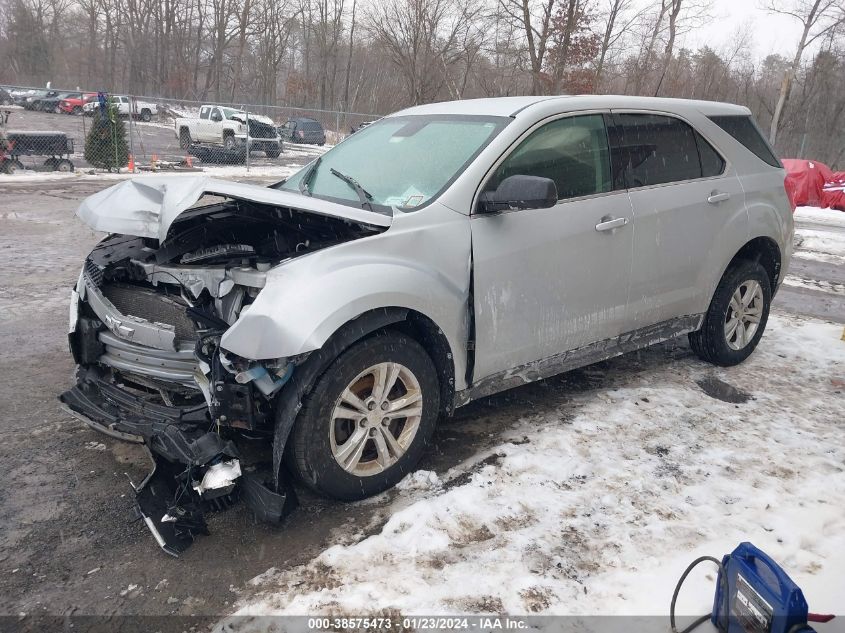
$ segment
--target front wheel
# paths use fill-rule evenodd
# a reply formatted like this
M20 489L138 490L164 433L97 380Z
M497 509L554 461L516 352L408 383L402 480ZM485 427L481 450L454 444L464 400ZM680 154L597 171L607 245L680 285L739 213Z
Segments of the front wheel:
M721 366L731 366L741 363L753 352L763 334L768 318L772 296L770 279L766 270L758 262L740 261L725 273L714 294L700 330L689 335L690 347L703 360Z
M356 500L377 494L391 488L414 468L431 439L439 412L439 387L437 374L431 358L418 343L403 334L389 332L366 339L344 351L320 378L304 402L288 441L288 462L295 475L304 483L321 494L343 500Z

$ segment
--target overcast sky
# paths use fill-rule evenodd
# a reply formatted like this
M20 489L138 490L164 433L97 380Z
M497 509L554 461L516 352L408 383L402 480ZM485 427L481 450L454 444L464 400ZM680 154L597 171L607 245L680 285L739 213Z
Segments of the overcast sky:
M685 35L682 44L691 48L696 48L706 43L717 50L731 41L738 28L747 23L753 28L752 49L755 57L761 58L772 52L778 52L786 57L790 57L794 54L801 31L800 23L795 19L787 16L773 15L758 7L762 4L761 0L711 0L712 7L710 11L713 19L700 29ZM650 0L639 0L645 5Z

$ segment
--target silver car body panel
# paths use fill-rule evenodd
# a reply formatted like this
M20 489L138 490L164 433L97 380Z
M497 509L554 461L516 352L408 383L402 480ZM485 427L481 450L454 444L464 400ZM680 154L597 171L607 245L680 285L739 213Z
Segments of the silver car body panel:
M711 102L606 96L488 98L418 106L396 114L474 114L508 116L513 118L436 200L414 212L393 211L393 217L290 192L199 177L151 176L116 185L84 201L78 213L93 229L163 239L174 220L206 194L276 205L376 226L387 230L284 261L264 274L258 295L223 335L221 348L254 361L292 357L319 349L343 324L368 311L396 307L421 312L442 331L451 348L458 402L498 389L635 348L697 328L715 287L734 254L750 239L764 235L779 244L784 270L791 253L792 217L783 187L783 171L766 165L706 117L713 114L749 115L747 108ZM473 213L480 192L493 167L535 126L561 115L614 110L631 110L670 114L691 122L727 159L724 176L561 201L553 208L482 215ZM119 326L109 328L117 337L167 350L166 332L138 326L133 340L120 333ZM628 221L602 234L594 228L607 215ZM731 194L728 200L714 205L705 200L714 190ZM209 291L219 282L212 272L197 276ZM99 308L122 324L121 318L104 305Z
M467 306L471 271L470 252L470 228L468 218L434 202L422 212L396 213L390 228L383 233L341 244L286 262L268 272L265 286L256 299L222 338L221 346L237 355L258 360L293 356L317 349L345 323L370 310L393 307L415 310L432 320L443 332L453 351L466 350L468 325ZM456 389L464 388L466 352L454 354Z

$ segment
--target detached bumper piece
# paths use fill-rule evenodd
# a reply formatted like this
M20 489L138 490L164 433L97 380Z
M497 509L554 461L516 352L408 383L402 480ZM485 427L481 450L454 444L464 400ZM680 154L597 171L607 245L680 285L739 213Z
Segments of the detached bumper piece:
M61 395L60 399L68 411L92 428L116 438L145 443L153 464L152 470L138 486L133 486L136 496L138 518L143 520L162 549L170 555L178 556L191 545L196 535L209 535L204 516L205 512L226 510L241 499L252 509L257 519L278 524L298 506L296 495L287 482L282 482L283 489L276 490L269 472L243 469L235 443L208 429L213 428L206 405L191 407L172 407L151 403L102 379L95 370L89 369L81 374L78 385Z

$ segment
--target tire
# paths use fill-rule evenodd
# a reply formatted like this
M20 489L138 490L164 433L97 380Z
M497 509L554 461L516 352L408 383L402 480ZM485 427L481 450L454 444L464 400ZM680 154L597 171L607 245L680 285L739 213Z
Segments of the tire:
M281 152L281 147L275 148L269 148L265 150L265 155L266 153L267 158L273 159L278 158Z
M287 443L286 455L289 468L300 481L320 494L342 500L357 500L380 493L392 487L414 468L431 439L439 412L439 387L437 374L431 358L416 341L402 334L386 332L358 342L340 354L319 379L306 397ZM396 416L385 425L386 416L374 387L375 375L367 370L381 367L387 376L397 367L399 372L387 401L399 404L412 392L421 396L399 410L417 413L413 416ZM344 410L359 417L343 419L335 416L342 395L347 389L359 396L358 407L343 401ZM353 434L361 433L362 440L355 443L362 450L349 452L348 467L341 466L344 445L353 439ZM390 433L396 446L404 452L389 449L386 433Z
M184 150L188 149L192 142L190 131L186 128L180 128L179 139L180 148Z
M12 175L24 170L24 166L18 160L14 159L8 159L2 164L3 172L7 174Z
M225 150L235 150L237 146L237 142L233 134L226 134L223 139L224 143L223 142Z
M79 115L83 114L83 109L79 106L74 106L71 113L78 116Z
M142 122L150 122L152 117L151 113L149 109L142 109L141 113L140 114L140 118Z
M759 263L745 260L741 260L727 270L717 286L700 330L689 334L689 340L692 350L703 360L719 366L734 366L744 361L754 351L765 329L771 304L771 282L767 272ZM740 313L735 312L735 305L740 305ZM735 295L741 302L742 306L735 301ZM740 318L736 320L736 314L740 314ZM748 331L756 325L752 332Z
M59 172L69 173L74 171L74 167L73 163L69 160L65 159L59 159L56 163L55 170Z

